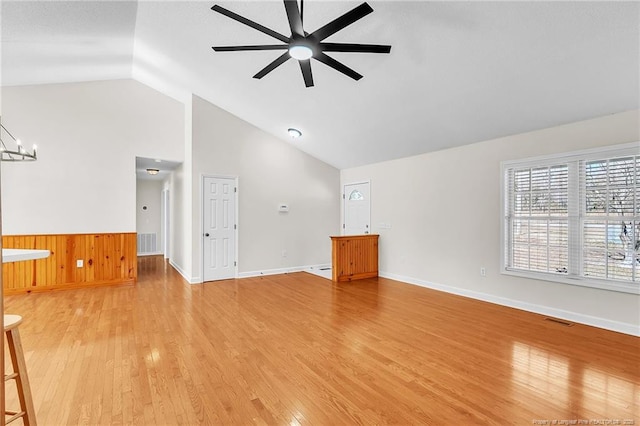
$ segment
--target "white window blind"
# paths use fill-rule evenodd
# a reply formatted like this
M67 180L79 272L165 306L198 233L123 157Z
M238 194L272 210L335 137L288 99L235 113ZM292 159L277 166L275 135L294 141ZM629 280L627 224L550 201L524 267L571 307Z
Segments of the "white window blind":
M617 147L503 163L503 199L504 203L503 242L504 272L561 282L638 293L640 280L640 144L631 144Z
M532 167L513 169L510 175L511 185L510 210L510 228L512 239L510 265L515 268L536 271L565 273L568 267L568 211L567 207L568 191L568 168L565 164L548 167Z

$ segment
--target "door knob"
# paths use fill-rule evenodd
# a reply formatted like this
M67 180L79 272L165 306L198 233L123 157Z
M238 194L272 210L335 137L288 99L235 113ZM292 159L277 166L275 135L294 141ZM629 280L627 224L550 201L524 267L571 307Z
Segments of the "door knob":
M211 235L209 233L205 233L205 237L209 237Z

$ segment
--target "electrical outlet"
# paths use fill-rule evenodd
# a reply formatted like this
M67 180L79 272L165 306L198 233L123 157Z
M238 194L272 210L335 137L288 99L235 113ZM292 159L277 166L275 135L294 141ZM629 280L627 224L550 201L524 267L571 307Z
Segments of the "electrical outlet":
M484 277L485 275L486 277L486 271L485 267L481 267L480 270L480 275Z
M287 250L282 250L282 257L285 257L286 259L287 255Z
M82 259L78 259L76 262L77 269L78 268L82 268L83 266L83 261Z

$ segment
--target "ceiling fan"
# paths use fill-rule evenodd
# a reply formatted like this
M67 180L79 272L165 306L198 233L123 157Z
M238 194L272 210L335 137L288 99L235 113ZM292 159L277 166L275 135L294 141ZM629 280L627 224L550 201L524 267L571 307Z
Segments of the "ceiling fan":
M374 11L366 2L337 18L311 33L307 33L303 27L303 20L304 0L301 0L299 10L297 0L284 0L284 4L292 36L286 36L235 13L218 5L213 5L212 10L253 28L280 41L285 44L230 46L212 46L213 50L217 52L241 51L276 50L287 50L285 52L253 76L253 78L260 79L291 58L298 60L306 87L314 86L313 77L311 69L311 58L315 59L356 80L362 79L362 75L326 54L326 52L389 53L392 47L388 45L383 45L323 42L323 40Z

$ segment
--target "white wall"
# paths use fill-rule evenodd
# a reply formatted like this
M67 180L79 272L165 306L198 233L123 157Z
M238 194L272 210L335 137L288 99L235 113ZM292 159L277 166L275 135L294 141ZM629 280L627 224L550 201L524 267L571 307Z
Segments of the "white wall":
M500 196L501 190L500 161L515 159L636 141L640 140L640 111L631 111L595 119L403 159L340 171L342 184L371 178L371 207L372 231L380 234L380 267L382 275L540 312L635 334L640 334L640 296L635 295L515 277L500 274ZM391 224L392 229L379 229L380 222ZM486 267L486 278L479 275L480 267Z
M157 237L157 253L161 252L162 248L162 196L163 182L159 180L137 179L136 184L136 231L138 234L147 233L155 233Z
M201 272L201 205L201 175L214 175L235 176L239 177L239 256L238 263L239 273L246 275L268 271L331 263L331 248L329 236L339 232L339 171L200 98L193 96L193 236L193 273L196 278ZM277 207L282 201L290 205L289 213L279 213ZM282 250L287 250L287 257L282 257Z
M38 161L31 163L2 163L2 183L3 233L8 234L50 234L73 233L136 232L136 189L135 156L158 158L175 161L184 161L184 105L132 80L97 82L13 87L2 87L2 123L27 146L38 143Z
M190 193L185 193L185 188L190 177L185 175L185 171L186 165L183 163L173 171L169 180L170 204L170 264L179 271L187 280L191 280L191 242L192 238L191 231L191 200Z
M192 263L192 248L194 236L192 232L192 190L193 184L191 179L192 161L192 104L190 100L184 105L183 118L184 123L183 136L184 143L182 147L185 160L171 175L168 187L170 194L170 264L188 281L193 282Z

